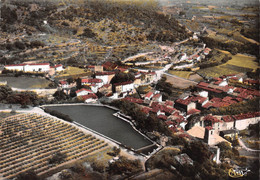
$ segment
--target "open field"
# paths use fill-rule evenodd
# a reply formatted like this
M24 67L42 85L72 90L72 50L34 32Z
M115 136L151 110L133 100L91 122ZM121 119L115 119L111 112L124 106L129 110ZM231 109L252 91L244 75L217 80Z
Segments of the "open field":
M34 77L36 78L30 77L0 77L0 81L7 81L7 85L9 85L11 87L23 89L44 88L48 87L48 85L52 82L50 81L49 81L44 78L40 78Z
M64 71L57 76L55 77L57 78L66 77L73 76L82 75L82 74L86 75L90 72L85 72L85 70L77 67L68 66Z
M31 113L26 113L8 117L0 120L0 177L7 179L12 178L22 172L32 169L39 175L45 174L56 169L77 159L82 159L95 154L108 148L109 148L108 144L100 140L89 134L84 133L75 127L69 124L56 119Z
M189 80L195 81L198 82L203 80L203 78L197 74L192 74L191 76L190 74Z
M254 71L259 67L257 62L254 60L257 58L241 54L235 54L237 55L232 55L232 59L225 63L221 65L198 70L197 72L202 75L204 76L211 77L218 77L223 75L232 74L238 74L238 73ZM221 49L221 52L228 54L231 54L227 51L222 51Z
M197 83L192 81L183 79L184 78L177 77L166 75L165 74L166 78L166 82L168 82L172 84L173 86L174 87L182 89L185 89L189 87L190 86L196 85Z
M190 79L189 78L192 73L191 71L180 71L170 70L167 72L173 75L177 75L175 76L181 77L186 79Z

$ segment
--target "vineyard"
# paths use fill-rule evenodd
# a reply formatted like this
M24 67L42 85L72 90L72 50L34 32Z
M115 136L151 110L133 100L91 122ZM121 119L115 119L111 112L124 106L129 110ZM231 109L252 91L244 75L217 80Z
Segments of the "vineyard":
M90 135L84 133L75 127L60 120L36 114L31 114L20 114L8 117L0 120L0 179L10 179L25 171L33 169L36 173L40 175L61 166L66 162L67 164L76 159L82 159L105 149L109 148L108 144Z

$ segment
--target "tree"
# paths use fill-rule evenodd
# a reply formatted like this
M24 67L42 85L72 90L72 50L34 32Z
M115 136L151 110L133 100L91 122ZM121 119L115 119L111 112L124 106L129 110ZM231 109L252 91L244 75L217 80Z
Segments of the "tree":
M67 97L65 93L61 90L57 90L53 95L53 97L59 101L61 100L65 100Z
M37 175L33 170L27 170L29 171L23 172L21 173L16 176L16 179L19 180L36 180L40 179Z
M208 146L204 143L200 141L197 140L190 143L191 144L186 144L184 151L184 152L188 154L191 158L192 159L200 163L206 162L210 157L211 154L208 149Z
M119 160L116 161L110 164L108 168L108 172L112 175L117 174L125 174L129 175L142 171L142 169L141 165L140 160L130 160L124 157L120 157Z
M63 162L63 160L64 162L67 156L65 153L62 153L58 151L59 152L54 153L53 155L49 160L49 164L59 164Z

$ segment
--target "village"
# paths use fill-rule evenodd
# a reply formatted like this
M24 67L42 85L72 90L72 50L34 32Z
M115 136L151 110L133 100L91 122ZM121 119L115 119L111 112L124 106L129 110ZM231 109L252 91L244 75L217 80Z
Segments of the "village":
M77 76L77 78L59 79L56 90L63 93L68 96L74 95L78 102L82 102L94 104L104 102L108 103L114 100L121 100L136 103L145 114L154 113L172 132L184 137L195 137L203 140L213 147L221 142L227 142L231 145L225 138L228 136L236 139L240 130L246 129L249 125L258 123L260 114L258 112L252 113L251 112L234 115L224 115L204 114L214 108L221 108L244 102L259 97L260 93L258 90L250 88L244 88L239 85L255 86L259 86L259 80L250 79L243 73L237 74L225 75L205 81L192 81L192 91L183 93L182 95L174 100L165 99L160 91L155 89L156 83L167 76L173 76L167 71L171 68L178 69L197 68L193 65L204 59L212 50L204 44L192 51L184 46L180 45L171 47L161 46L162 53L156 54L152 52L135 56L124 61L121 65L108 61L100 65L89 65L84 68L91 72L89 76ZM54 77L58 74L66 70L61 63L50 67L50 63L25 63L21 64L6 65L3 71L18 72L44 73L46 78ZM165 145L164 138L160 143ZM147 90L141 92L140 87ZM237 84L240 86L233 86Z
M19 180L20 176L33 174L41 179L56 180L91 177L99 179L195 179L225 179L246 176L251 180L257 175L259 167L259 125L260 121L259 102L260 95L259 86L259 44L255 30L257 9L246 3L231 5L218 2L204 2L198 3L179 0L172 4L162 0L161 5L152 1L148 3L138 2L132 4L128 2L76 1L60 0L46 4L22 2L5 1L0 6L1 11L0 21L7 25L1 25L0 50L0 133L0 151L4 152L0 157L0 180L7 178L15 178Z

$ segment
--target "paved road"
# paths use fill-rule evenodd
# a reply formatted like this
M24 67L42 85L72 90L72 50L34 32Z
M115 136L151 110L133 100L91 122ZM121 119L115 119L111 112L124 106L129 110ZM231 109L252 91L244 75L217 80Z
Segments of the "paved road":
M246 151L255 152L260 152L260 150L256 150L246 147L246 146L243 141L239 138L238 139L239 143L241 147L245 149Z

